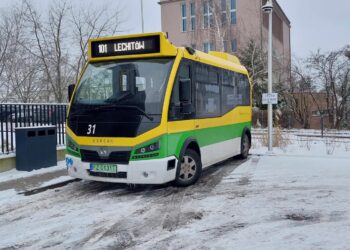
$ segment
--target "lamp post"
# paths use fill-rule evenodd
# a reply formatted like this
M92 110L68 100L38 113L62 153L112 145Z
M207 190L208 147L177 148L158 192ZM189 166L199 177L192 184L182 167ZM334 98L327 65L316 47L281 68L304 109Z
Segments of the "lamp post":
M268 94L272 94L272 17L273 7L272 0L268 0L264 6L262 6L262 10L267 14L269 15L269 21L268 40ZM273 124L272 113L272 104L268 102L268 151L272 152L272 146L273 144L272 137L273 127L272 129Z
M142 29L142 33L144 33L144 24L143 9L143 0L140 0L141 4L141 19Z

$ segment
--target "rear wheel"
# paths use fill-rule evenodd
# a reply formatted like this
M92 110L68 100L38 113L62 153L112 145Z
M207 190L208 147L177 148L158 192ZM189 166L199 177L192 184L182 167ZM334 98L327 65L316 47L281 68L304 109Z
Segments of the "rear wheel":
M181 186L183 187L191 185L195 183L199 178L201 174L202 170L201 161L199 156L197 152L191 149L187 149L184 154L178 167L176 175L175 183L177 186Z
M241 152L240 156L242 159L246 159L248 157L250 146L250 141L248 136L246 133L242 136L241 143Z

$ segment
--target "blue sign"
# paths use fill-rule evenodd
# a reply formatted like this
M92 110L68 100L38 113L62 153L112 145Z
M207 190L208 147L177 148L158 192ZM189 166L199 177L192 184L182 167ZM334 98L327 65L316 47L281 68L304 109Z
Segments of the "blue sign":
M73 159L69 157L66 157L66 163L67 169L73 166Z

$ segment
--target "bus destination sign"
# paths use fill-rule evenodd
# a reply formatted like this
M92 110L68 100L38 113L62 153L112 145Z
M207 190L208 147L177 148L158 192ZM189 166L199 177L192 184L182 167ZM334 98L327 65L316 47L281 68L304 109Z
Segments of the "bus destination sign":
M103 41L91 41L91 57L94 58L104 57L121 56L128 55L141 54L160 53L160 38L157 34L156 36L150 36L134 38L116 39L107 40Z

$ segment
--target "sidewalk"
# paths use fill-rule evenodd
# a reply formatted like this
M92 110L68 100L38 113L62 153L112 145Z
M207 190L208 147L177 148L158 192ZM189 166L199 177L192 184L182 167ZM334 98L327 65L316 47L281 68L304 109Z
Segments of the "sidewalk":
M258 157L253 155L252 162L248 162L237 169L221 183L221 189L231 189L240 194L241 198L235 199L232 205L235 211L234 216L240 219L245 226L244 230L225 235L226 238L234 238L238 240L225 240L238 246L246 246L239 249L349 249L350 239L348 235L350 228L350 158L343 157L339 158L327 156L323 157L306 155L277 154L272 156L264 155ZM259 159L256 165L252 163L255 158ZM217 242L225 241L224 237ZM213 244L213 248L221 246Z
M67 176L67 172L64 161L60 161L62 162L58 162L58 165L53 167L36 170L29 172L22 171L18 171L14 169L4 172L0 173L0 191L8 190L9 189L13 189L17 192L21 192L44 186L45 185L50 185L72 179L71 177Z

